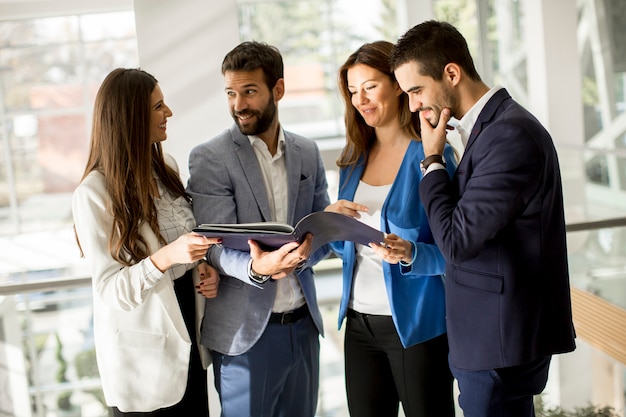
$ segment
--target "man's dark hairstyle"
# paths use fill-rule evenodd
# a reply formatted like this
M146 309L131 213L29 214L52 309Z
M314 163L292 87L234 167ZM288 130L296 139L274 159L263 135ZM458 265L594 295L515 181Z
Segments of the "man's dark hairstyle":
M247 41L240 44L230 51L225 57L222 64L222 74L224 75L226 71L254 71L260 68L263 72L267 86L271 90L279 79L284 77L284 67L282 57L279 51L276 47L264 43L253 41Z
M445 66L450 63L458 64L470 78L476 81L482 80L477 72L466 41L462 34L450 23L431 20L424 22L413 27L400 37L393 51L390 62L393 71L403 64L414 61L419 65L421 75L428 76L438 81L442 79Z

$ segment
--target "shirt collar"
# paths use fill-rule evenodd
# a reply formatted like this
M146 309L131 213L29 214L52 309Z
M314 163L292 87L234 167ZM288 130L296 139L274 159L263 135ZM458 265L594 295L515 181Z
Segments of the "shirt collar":
M261 149L269 153L269 149L263 140L259 136L255 135L248 135L248 140L249 138L250 143L254 148ZM278 132L278 141L277 152L274 158L279 158L284 153L285 145L285 140L284 133L283 129L279 127Z
M493 87L479 99L459 121L456 128L460 135L463 145L466 146L473 127L487 102L491 99L496 92L504 87L497 85Z

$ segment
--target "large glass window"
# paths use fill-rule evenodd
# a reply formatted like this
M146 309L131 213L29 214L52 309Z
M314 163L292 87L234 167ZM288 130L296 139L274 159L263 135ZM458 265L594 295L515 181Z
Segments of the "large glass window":
M284 58L285 69L286 94L281 102L280 113L281 122L287 129L312 138L334 138L343 134L343 105L337 90L337 72L339 67L351 53L364 43L382 39L395 42L398 35L396 12L396 0L274 0L258 1L238 0L240 33L242 39L262 41L277 46Z
M138 62L133 12L118 12L107 14L79 15L0 22L0 235L54 228L69 221L68 199L81 177L89 140L91 110L96 89L106 74L113 68L120 66L136 66Z
M626 140L626 115L624 111L626 104L624 91L626 83L626 47L623 41L625 35L626 7L622 2L611 0L597 1L579 0L579 48L581 56L581 68L583 79L582 87L585 131L585 140L590 148L608 150L609 154L599 156L595 155L588 157L586 170L590 183L602 186L593 190L601 196L607 192L609 197L617 195L621 197L614 202L621 208L626 207L626 200L621 196L626 188Z
M504 85L516 100L524 105L527 95L527 78L526 55L523 35L523 0L434 0L433 6L436 19L449 22L459 29L466 39L481 78L490 86L498 84Z
M337 87L338 70L352 52L364 43L380 40L395 42L400 34L398 27L397 0L238 0L239 28L241 39L261 41L276 46L284 58L286 91L280 105L280 117L282 126L291 131L317 140L321 150L329 185L329 194L332 200L337 197L338 173L335 162L344 143L344 105Z
M93 103L98 86L114 67L138 67L134 12L119 12L0 21L0 282L17 284L84 276L71 226L71 195L81 178L87 156ZM84 281L82 286L6 297L0 296L0 363L7 359L8 378L0 369L0 378L11 391L10 396L0 395L0 415L11 415L18 409L21 415L45 416L54 415L102 416L105 411L95 363L91 322L91 289ZM15 355L16 346L23 355Z

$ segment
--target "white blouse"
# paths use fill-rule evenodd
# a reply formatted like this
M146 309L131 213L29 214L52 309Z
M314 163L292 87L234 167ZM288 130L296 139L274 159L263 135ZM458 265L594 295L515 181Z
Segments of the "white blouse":
M392 316L383 274L382 261L369 246L356 244L356 253L353 286L349 303L349 307L356 311L367 314L384 315ZM370 208L368 213L361 212L360 221L379 230L381 223L381 212L383 204L392 185L372 186L360 180L353 200Z
M160 232L167 244L172 242L185 233L191 232L196 225L191 206L183 196L176 198L165 188L160 180L156 178L160 198L155 198L155 203ZM187 270L195 266L195 262L190 264L176 264L165 272L172 279L179 278L184 275Z

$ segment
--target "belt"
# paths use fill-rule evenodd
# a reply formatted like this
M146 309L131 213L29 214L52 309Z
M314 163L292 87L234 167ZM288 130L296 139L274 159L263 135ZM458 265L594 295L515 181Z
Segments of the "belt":
M279 324L284 325L294 323L309 315L308 306L305 304L293 311L276 313L271 313L269 323Z
M388 315L382 315L363 313L354 310L348 307L346 315L351 318L356 319L360 319L366 321L374 319L383 319L383 320L392 318Z

